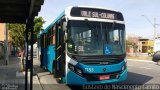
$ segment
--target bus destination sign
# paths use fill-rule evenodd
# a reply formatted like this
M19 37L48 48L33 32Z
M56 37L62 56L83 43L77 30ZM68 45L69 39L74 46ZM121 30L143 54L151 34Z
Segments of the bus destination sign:
M96 18L109 19L115 19L115 14L111 13L104 12L100 12L96 11L98 12L94 11L81 10L80 13L82 14L79 14L83 17Z
M93 18L108 19L115 20L119 20L123 21L124 20L122 14L119 12L109 10L103 9L89 8L75 7L74 6L71 10L71 11L70 15L76 17L82 17Z

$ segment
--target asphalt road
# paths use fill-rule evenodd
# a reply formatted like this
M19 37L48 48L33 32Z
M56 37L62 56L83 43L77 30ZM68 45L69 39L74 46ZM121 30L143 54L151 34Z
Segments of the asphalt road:
M128 60L128 66L127 64L128 68L128 77L126 81L120 83L124 84L122 83L129 84L160 84L160 66L153 62L149 62L136 60L137 61L132 60Z
M133 60L129 60L127 61L128 71L128 75L127 80L116 84L122 84L120 85L127 84L133 85L137 84L135 85L153 84L160 84L160 66L159 66L154 63L150 61L145 62L147 61ZM80 87L72 87L62 84L58 84L54 78L53 79L53 75L48 72L44 70L36 70L38 74L37 75L39 79L41 85L43 89L44 90L71 90L76 89L76 90L81 88L86 89L88 88ZM34 66L37 67L38 69L38 66Z

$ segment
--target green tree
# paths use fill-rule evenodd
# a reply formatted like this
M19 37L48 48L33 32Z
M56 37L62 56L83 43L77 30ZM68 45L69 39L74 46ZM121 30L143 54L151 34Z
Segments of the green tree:
M25 35L26 25L24 24L8 24L9 34L10 38L11 36L12 42L13 44L19 48L20 56L21 54L21 59L20 60L22 64L21 65L21 70L24 70L24 56L25 42Z
M43 18L41 17L35 17L34 21L34 25L33 38L33 40L34 44L37 40L37 36L39 32L43 29L43 25L45 22ZM31 43L30 40L31 37L30 36L31 36L29 32L29 44Z
M126 47L127 49L132 48L133 48L133 51L137 57L137 51L138 53L137 48L138 50L138 45L130 40L126 40Z
M24 24L9 24L7 25L9 32L9 34L12 40L12 42L15 46L19 47L20 52L21 56L21 59L20 60L22 64L21 65L21 69L23 72L24 68L24 54L25 50L24 52L25 48L25 37L26 25ZM42 17L36 17L34 20L34 31L33 29L34 35L34 43L35 43L37 38L37 34L42 30L43 25L45 22ZM29 42L30 40L30 33L29 35Z
M128 40L126 40L126 47L128 48L132 47L133 44L134 43Z
M44 23L45 23L44 19L41 17L35 17L34 22L34 34L38 35L37 34L44 28L42 28Z

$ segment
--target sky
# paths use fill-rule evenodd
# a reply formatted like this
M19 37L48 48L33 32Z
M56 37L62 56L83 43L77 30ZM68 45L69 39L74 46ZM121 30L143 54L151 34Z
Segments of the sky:
M154 18L156 18L156 32L160 34L160 0L44 0L44 3L38 16L42 16L46 22L45 23L43 27L44 28L45 28L61 13L66 7L71 6L75 6L80 5L100 7L108 8L120 11L123 15L125 20L126 28L126 32L128 36L133 35L139 36L145 38L153 39L154 31L154 27L151 25L154 24ZM143 15L145 16L142 16Z

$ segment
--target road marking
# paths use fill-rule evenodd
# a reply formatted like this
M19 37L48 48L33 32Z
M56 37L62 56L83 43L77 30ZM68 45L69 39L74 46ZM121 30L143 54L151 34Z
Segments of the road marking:
M128 67L127 66L128 71L130 69L133 69Z
M154 63L156 62L145 60L141 60L131 59L127 59L127 61L132 61L145 62Z
M132 65L126 65L129 66L134 66Z
M148 69L153 69L151 68L145 67L141 67L139 68Z

